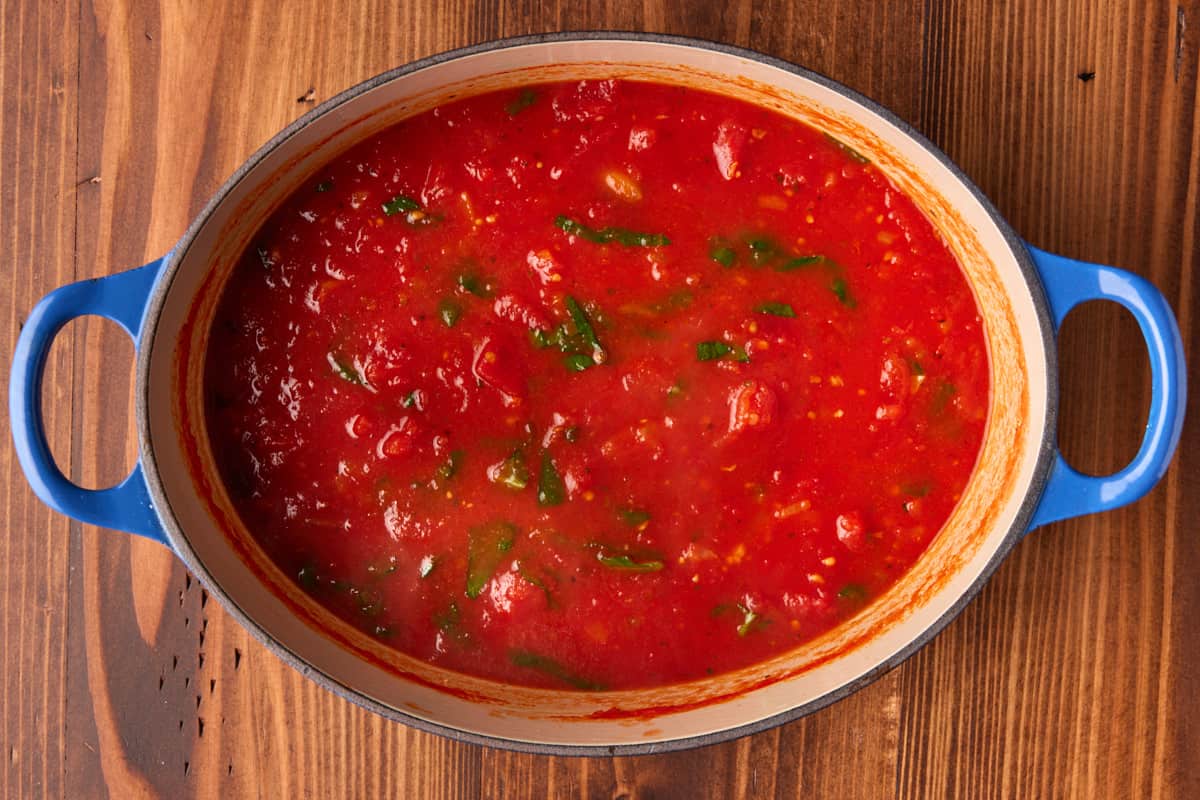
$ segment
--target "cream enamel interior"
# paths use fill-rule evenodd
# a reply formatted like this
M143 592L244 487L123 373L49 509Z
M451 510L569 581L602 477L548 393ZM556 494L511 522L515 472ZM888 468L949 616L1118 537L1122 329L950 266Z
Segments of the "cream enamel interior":
M479 735L532 743L593 746L647 745L705 735L749 724L812 702L887 665L955 604L987 567L1010 533L1034 477L1047 417L1047 367L1034 300L1003 233L976 198L938 158L883 117L821 83L754 59L682 44L632 40L579 40L527 44L475 53L395 77L332 108L265 154L210 213L181 253L173 280L162 302L147 363L146 420L161 489L169 501L181 550L227 601L281 646L334 682L381 705L436 724ZM590 694L558 692L504 686L439 670L384 649L293 593L287 600L267 586L232 545L220 518L236 519L213 473L193 474L186 449L191 438L205 451L200 383L205 334L223 280L263 219L320 165L380 129L449 98L532 82L614 76L688 84L766 104L829 131L870 157L902 189L912 195L939 228L966 269L986 319L992 375L992 409L981 461L953 518L912 572L858 617L825 637L764 665L706 681L648 691ZM353 645L348 648L297 613L297 603ZM259 557L258 571L287 584L274 567ZM212 486L216 509L197 486Z

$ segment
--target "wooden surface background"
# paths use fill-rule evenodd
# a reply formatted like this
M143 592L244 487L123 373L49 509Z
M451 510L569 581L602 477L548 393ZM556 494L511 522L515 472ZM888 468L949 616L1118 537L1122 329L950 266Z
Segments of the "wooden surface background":
M302 679L244 633L161 546L67 521L39 504L20 475L5 427L0 452L5 529L0 537L0 796L5 798L396 797L1200 798L1200 415L1192 414L1172 471L1151 495L1131 508L1043 528L1022 542L977 600L931 645L871 687L807 719L737 742L673 755L592 760L528 756L454 743L375 718ZM884 103L948 151L1028 240L1068 255L1126 267L1153 280L1176 309L1188 351L1196 363L1200 217L1200 3L1193 0L797 0L555 2L550 0L328 2L77 0L0 0L0 339L8 353L27 310L46 292L64 283L141 264L166 252L217 186L256 148L316 100L411 59L500 36L568 29L640 29L692 35L748 46L821 71ZM113 483L132 465L131 346L113 324L73 322L55 345L43 395L48 431L60 463L74 479L93 486ZM1077 467L1112 471L1135 452L1149 394L1144 349L1130 316L1108 305L1074 313L1061 339L1065 394L1060 441Z

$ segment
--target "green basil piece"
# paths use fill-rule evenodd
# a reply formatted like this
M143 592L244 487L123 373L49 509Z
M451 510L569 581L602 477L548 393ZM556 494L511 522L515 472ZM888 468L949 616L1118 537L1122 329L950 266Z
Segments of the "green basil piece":
M546 656L521 649L514 649L509 651L510 662L517 666L537 670L579 690L590 691L602 691L606 688L601 684L574 674L557 661Z
M466 452L460 449L452 451L449 454L446 461L439 466L436 471L436 477L443 481L448 481L458 472Z
M310 591L314 590L318 586L319 578L315 566L311 564L306 564L299 569L297 573L297 580L302 587Z
M942 381L935 391L930 404L930 411L932 416L940 416L946 412L950 402L957 392L957 388L951 381Z
M760 313L781 317L790 318L795 318L796 314L794 310L789 304L780 302L772 302L766 302L758 306L755 310Z
M615 243L628 247L653 247L670 245L670 239L662 234L644 233L618 227L592 228L564 215L555 218L554 224L565 232L591 242L600 244Z
M646 523L651 519L651 515L646 510L625 506L617 508L616 512L619 519L627 525L631 527L638 527Z
M574 326L577 332L592 346L593 350L603 358L604 350L598 339L593 326L582 306L575 298L568 295L564 297L564 303Z
M473 527L468 532L468 556L466 589L465 593L468 598L474 599L478 597L499 566L503 556L513 546L518 530L512 523L504 521L496 521Z
M828 133L824 133L825 138L839 149L853 161L860 164L869 164L870 160L864 155L844 142Z
M523 88L516 98L506 105L505 109L509 116L516 116L522 111L528 108L537 102L538 98L538 93L529 88Z
M351 361L341 354L335 353L330 353L327 358L337 375L348 382L357 385L364 385L364 381Z
M774 267L778 271L787 272L819 265L834 264L829 259L822 255L806 255L788 259Z
M856 308L857 302L850 293L846 280L841 277L836 277L831 281L830 288L839 301L845 306L849 308Z
M738 603L736 607L743 615L742 621L737 628L737 636L743 637L761 628L767 621L759 614L742 603Z
M714 244L710 250L710 259L726 268L732 268L736 262L736 252L730 247L723 244Z
M561 504L565 500L566 490L562 479L548 453L543 452L537 492L538 504L542 506L553 506Z
M400 194L395 196L390 200L382 204L382 209L385 215L390 216L403 212L409 212L422 210L420 203L408 196Z
M855 583L848 583L843 588L838 591L837 595L840 599L860 602L866 600L867 596L867 591L862 585Z
M564 363L568 370L576 372L581 372L586 370L595 365L595 361L591 356L584 354L571 354L564 357Z
M697 360L704 361L717 360L732 353L733 349L725 343L720 341L702 341L697 344L696 348Z
M462 307L456 302L448 298L444 298L439 302L438 313L441 320L448 328L453 328L462 315Z
M779 255L780 250L775 241L767 237L759 236L752 236L745 241L750 251L750 260L757 266L762 266L771 262Z
M490 280L480 276L472 272L464 272L458 276L457 281L458 286L465 291L477 297L484 299L491 298L494 292L494 288Z
M651 560L637 561L627 555L606 555L602 552L597 555L597 560L603 565L611 569L639 573L660 572L664 567L664 562L660 560Z
M492 481L515 491L523 490L528 486L530 475L521 451L517 450L504 460L498 468L489 476Z

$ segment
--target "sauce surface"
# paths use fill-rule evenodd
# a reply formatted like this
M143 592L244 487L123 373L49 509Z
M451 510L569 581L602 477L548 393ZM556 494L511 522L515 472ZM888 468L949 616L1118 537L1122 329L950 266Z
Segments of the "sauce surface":
M987 420L988 366L980 315L958 265L923 214L859 153L802 124L738 100L675 87L622 80L543 85L483 95L439 107L365 141L323 169L264 226L235 269L219 305L206 358L206 414L212 450L234 506L264 551L311 596L369 634L406 653L458 671L518 684L587 690L663 686L747 666L802 644L855 614L904 574L942 527L971 474Z

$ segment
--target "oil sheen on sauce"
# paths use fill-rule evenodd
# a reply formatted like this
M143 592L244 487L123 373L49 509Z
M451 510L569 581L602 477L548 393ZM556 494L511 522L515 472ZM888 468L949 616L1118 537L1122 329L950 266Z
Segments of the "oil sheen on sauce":
M986 421L989 370L980 314L962 271L927 219L863 155L800 123L738 100L677 87L623 80L539 85L478 96L433 109L363 142L318 172L258 233L225 287L206 356L205 397L210 444L235 509L264 552L316 600L386 645L450 669L515 684L585 690L676 684L743 667L799 646L857 613L905 573L945 523L975 465Z

